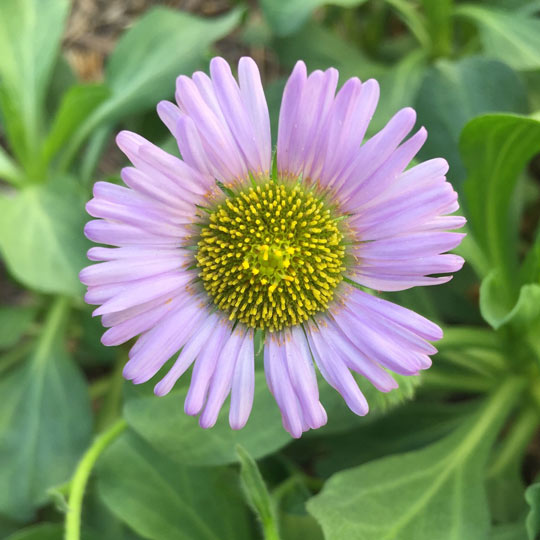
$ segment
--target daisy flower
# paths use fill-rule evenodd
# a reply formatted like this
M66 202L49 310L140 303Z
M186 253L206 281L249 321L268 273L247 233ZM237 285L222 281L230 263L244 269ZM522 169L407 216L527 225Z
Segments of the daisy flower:
M79 277L88 288L85 301L99 306L94 312L108 329L101 339L106 346L118 345L139 336L130 351L123 375L137 384L150 380L175 355L154 391L164 396L193 364L191 382L185 402L185 413L198 416L201 427L212 427L230 393L230 425L234 430L245 426L251 410L254 392L254 336L264 340L264 368L268 385L279 407L285 428L293 437L326 424L327 415L320 401L315 367L357 415L365 415L369 408L352 372L367 379L384 393L398 387L390 372L412 376L429 367L435 349L429 342L443 337L439 327L422 316L363 290L394 291L449 282L451 273L461 269L463 259L447 252L459 244L464 234L446 231L462 227L465 218L449 215L458 209L457 195L445 178L448 166L444 159L433 159L407 168L427 138L424 127L408 138L417 118L411 107L400 110L379 133L363 141L380 94L376 80L348 79L337 92L338 72L334 69L307 74L304 62L297 63L285 87L280 112L276 155L273 159L268 109L256 63L247 56L238 62L238 83L225 59L215 58L210 63L210 77L201 72L177 78L176 103L159 102L157 112L177 141L182 159L172 156L136 134L123 130L116 141L133 165L122 170L124 186L98 181L86 211L97 219L89 222L84 232L92 241L114 247L92 247L88 259L100 262L84 269Z

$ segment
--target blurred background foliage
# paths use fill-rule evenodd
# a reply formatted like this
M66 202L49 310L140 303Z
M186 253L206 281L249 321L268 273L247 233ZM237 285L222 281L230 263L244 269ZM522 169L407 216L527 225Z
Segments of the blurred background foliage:
M43 0L0 0L0 537L12 540L58 540L210 539L355 540L532 540L540 537L540 484L534 482L540 469L540 127L540 2L536 0L271 0L251 1ZM86 263L85 204L97 179L117 180L125 159L114 145L114 135L120 128L135 130L175 154L179 151L154 112L158 100L173 97L175 76L207 69L209 58L218 53L234 64L243 55L251 55L261 68L275 135L281 95L289 70L301 58L310 70L335 66L342 77L378 78L382 95L369 134L377 132L399 107L413 106L430 136L418 159L442 156L450 162L449 179L459 191L469 234L459 250L468 263L449 285L395 293L389 297L439 322L446 329L432 368L420 378L401 379L400 389L384 395L361 383L372 408L367 418L353 416L332 389L321 385L322 400L330 417L328 425L294 442L282 428L278 411L259 372L253 414L245 430L232 432L225 418L207 432L182 411L187 376L167 398L153 398L150 384L139 387L124 385L120 374L127 348L107 349L100 344L101 327L84 304L77 274Z

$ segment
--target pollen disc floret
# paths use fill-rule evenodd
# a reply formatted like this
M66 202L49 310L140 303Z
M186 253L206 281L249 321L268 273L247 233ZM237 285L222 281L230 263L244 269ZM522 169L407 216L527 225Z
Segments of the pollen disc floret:
M338 226L337 216L326 202L300 183L288 184L269 181L240 192L228 198L211 213L208 223L203 227L196 257L204 287L218 308L227 312L230 319L239 321L251 327L275 331L304 322L313 314L326 310L342 277L345 252L344 237Z

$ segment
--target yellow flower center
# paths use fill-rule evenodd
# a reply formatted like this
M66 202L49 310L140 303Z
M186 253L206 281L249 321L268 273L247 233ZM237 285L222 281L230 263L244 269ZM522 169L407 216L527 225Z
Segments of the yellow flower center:
M345 251L343 235L338 226L338 221L324 201L298 183L291 185L269 181L233 195L220 204L210 215L201 232L196 258L204 288L218 308L226 312L231 320L237 320L251 327L275 331L304 322L313 314L326 310L336 287L342 279Z

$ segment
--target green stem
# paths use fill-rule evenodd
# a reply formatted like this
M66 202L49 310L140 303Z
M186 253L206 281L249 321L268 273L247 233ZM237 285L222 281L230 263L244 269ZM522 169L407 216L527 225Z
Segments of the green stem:
M122 350L118 356L114 370L108 380L108 385L107 390L103 395L103 400L97 418L97 431L105 430L110 425L120 416L122 400L122 394L124 379L122 375L123 369L126 362L125 354Z
M518 460L520 460L522 455L538 427L540 419L536 407L530 406L523 410L520 415L512 426L508 434L503 441L488 471L488 477L492 477L496 476L505 470Z
M76 469L71 482L71 486L68 504L69 509L66 514L65 527L65 540L80 540L80 533L82 506L85 489L92 469L101 454L111 443L115 439L126 429L127 425L124 419L120 419L106 431L97 436L92 444L83 456Z
M47 315L38 344L35 355L36 361L36 365L41 365L41 361L46 361L50 351L57 336L62 329L67 321L72 302L69 297L62 296L58 296L54 301Z
M265 523L263 523L263 527L264 537L265 540L280 540L280 537L278 532L273 521L268 521Z

